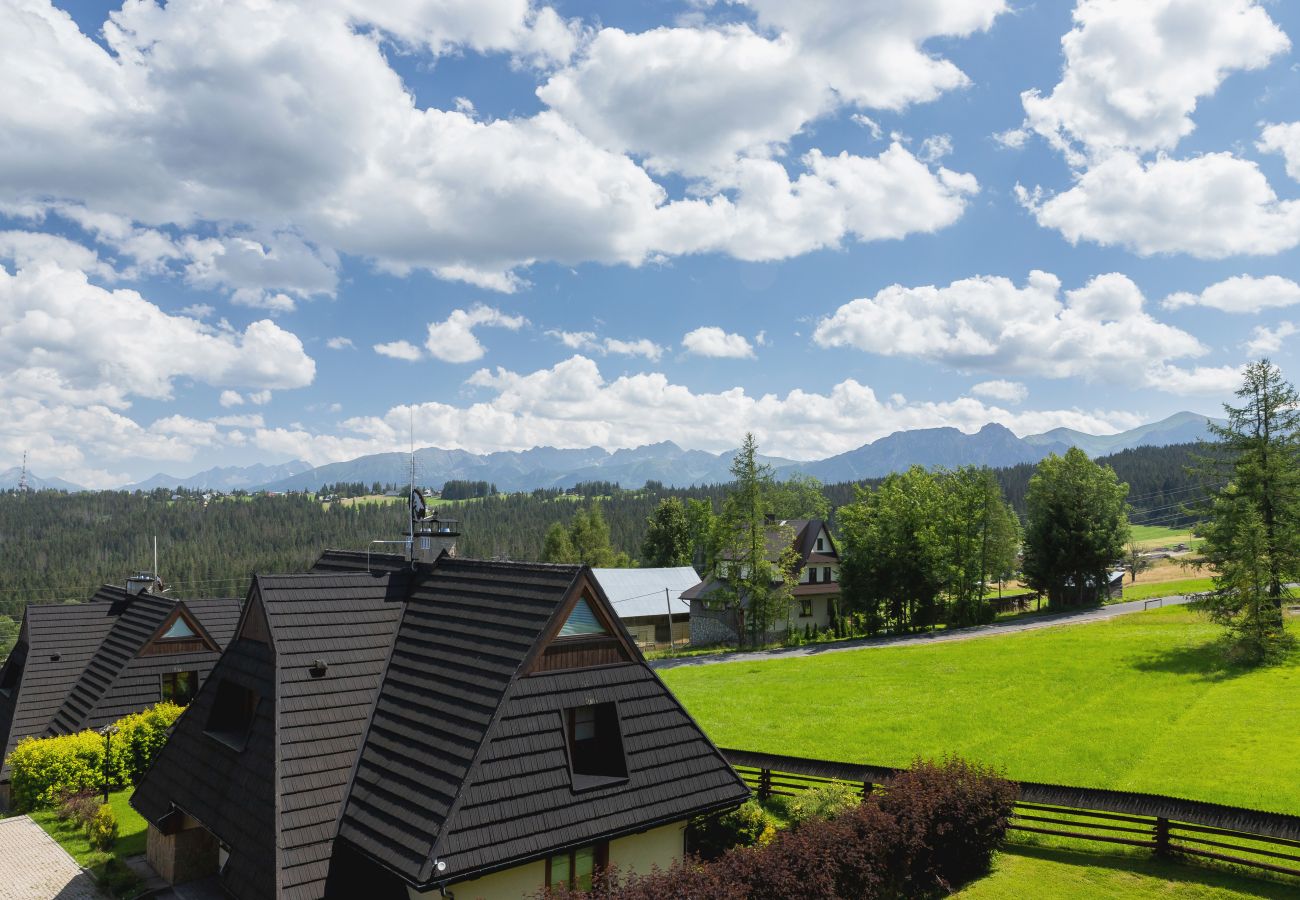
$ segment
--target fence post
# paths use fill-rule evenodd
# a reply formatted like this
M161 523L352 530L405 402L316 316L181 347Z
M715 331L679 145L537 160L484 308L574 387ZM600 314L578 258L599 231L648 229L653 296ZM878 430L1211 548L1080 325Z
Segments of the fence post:
M869 780L864 780L861 791L861 797L864 802L869 797L873 789L873 783Z
M1170 853L1170 840L1169 819L1162 817L1157 817L1155 822L1154 847L1155 853L1160 856L1168 856Z
M771 769L762 768L760 772L758 791L758 797L761 802L770 799L772 789L771 780Z

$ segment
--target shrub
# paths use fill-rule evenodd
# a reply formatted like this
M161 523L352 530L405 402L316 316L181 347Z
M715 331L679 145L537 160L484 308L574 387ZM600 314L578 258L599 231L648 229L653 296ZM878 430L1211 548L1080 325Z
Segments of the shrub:
M62 791L58 798L58 808L57 817L62 821L73 821L84 826L91 820L98 809L99 803L94 792L90 791Z
M94 849L107 852L113 848L117 841L119 826L115 813L108 804L102 804L86 827L89 845Z
M940 763L918 760L911 769L898 775L880 801L882 810L895 819L906 859L901 873L905 894L920 896L943 892L988 872L994 851L1004 836L1018 789L992 769L951 757Z
M769 842L775 834L777 825L775 818L756 801L750 800L734 810L724 814L715 814L698 817L688 822L687 841L691 851L706 859L715 859L731 848L738 846L747 847Z
M539 892L538 897L566 900L587 897L650 900L667 897L701 900L784 900L793 896L810 900L928 898L947 894L950 889L987 871L993 852L1002 839L1015 797L1015 786L986 768L952 759L939 764L918 761L911 771L899 775L884 797L848 805L832 818L812 817L756 846L733 848L709 863L688 857L668 870L624 877L612 869L599 875L588 895L566 889Z
M787 806L790 824L795 825L814 819L828 819L833 818L845 810L857 805L860 801L858 789L848 784L840 782L834 782L804 791L791 798Z
M48 738L26 738L17 745L7 760L11 768L12 799L15 810L23 811L60 805L62 797L68 794L102 789L106 775L111 785L134 783L145 772L167 737L168 729L183 710L174 704L161 703L151 709L127 716L115 723L119 731L112 738L106 773L104 757L106 739L94 730Z

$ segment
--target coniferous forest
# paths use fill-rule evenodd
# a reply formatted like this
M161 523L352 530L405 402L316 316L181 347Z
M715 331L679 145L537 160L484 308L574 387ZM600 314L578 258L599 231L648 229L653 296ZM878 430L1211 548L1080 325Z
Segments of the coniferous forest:
M0 492L0 615L19 621L26 603L84 601L103 583L122 583L131 572L153 568L153 537L157 535L160 574L176 597L244 595L252 574L304 571L324 548L365 549L370 541L401 539L406 527L405 502L325 504L306 494L217 496L206 502L201 493L160 490L148 493L102 492ZM611 483L591 482L574 491L543 490L444 503L441 514L461 522L460 552L470 556L539 559L546 530L554 523L567 523L579 503L599 502L610 531L612 548L636 558L645 536L648 517L663 497L710 498L719 509L726 485L676 489L653 483L628 492ZM1191 521L1180 505L1199 499L1199 482L1186 471L1196 447L1180 445L1161 448L1140 448L1097 459L1130 485L1131 520L1136 524L1181 525ZM1033 464L994 470L1007 502L1023 517L1025 494ZM833 509L854 498L853 483L823 487ZM0 618L0 656L6 648L10 623Z

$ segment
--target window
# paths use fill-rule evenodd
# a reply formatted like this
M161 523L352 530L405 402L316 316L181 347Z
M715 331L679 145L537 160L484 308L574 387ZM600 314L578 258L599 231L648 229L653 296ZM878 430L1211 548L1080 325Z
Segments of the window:
M246 746L258 703L258 695L248 688L223 678L219 683L204 733L241 752Z
M546 865L546 882L548 887L561 887L566 886L579 890L590 890L593 885L593 877L595 872L606 867L608 863L608 843L602 843L577 848L548 857Z
M810 617L813 615L812 608L812 602L811 598L800 598L800 617Z
M816 543L816 551L822 551L825 549L824 542L824 538L818 536Z
M578 790L599 787L628 777L617 710L613 701L567 709L565 713L566 731L573 785Z
M828 565L827 567L823 567L823 581L828 583L832 581L831 573L831 569Z
M178 617L166 633L161 636L161 639L168 640L178 640L191 639L196 637L196 633L182 617Z
M814 584L817 583L817 568L810 566L807 568L808 578L808 583Z
M193 699L197 691L198 683L198 673L194 671L184 671L180 672L163 673L161 677L161 694L162 700L184 706L189 704Z
M584 596L578 600L565 623L559 632L558 636L562 637L592 635L602 635L607 633L605 628L599 621L587 600Z

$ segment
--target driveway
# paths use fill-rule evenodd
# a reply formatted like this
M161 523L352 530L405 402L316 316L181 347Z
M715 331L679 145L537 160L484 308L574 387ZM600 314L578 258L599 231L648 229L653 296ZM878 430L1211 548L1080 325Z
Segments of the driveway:
M92 879L58 843L27 816L0 819L0 900L106 900Z
M1118 616L1141 611L1149 606L1185 604L1191 600L1191 596L1176 595L1159 599L1127 601L1101 607L1037 616L983 626L893 637L864 638L796 647L747 652L736 652L649 661L651 668L660 670L686 666L696 666L730 662L745 662L790 657L811 656L831 653L899 646L913 646L972 639L1051 627L1110 619Z

